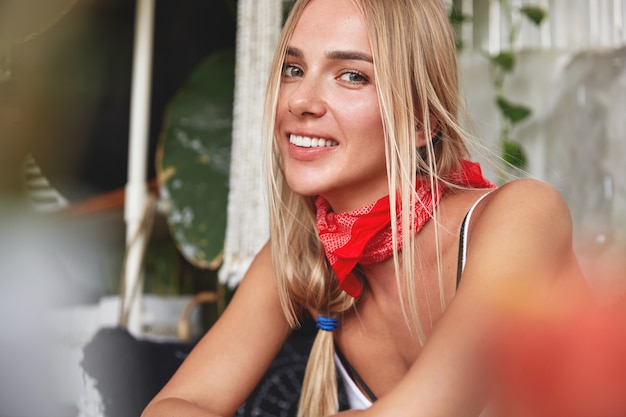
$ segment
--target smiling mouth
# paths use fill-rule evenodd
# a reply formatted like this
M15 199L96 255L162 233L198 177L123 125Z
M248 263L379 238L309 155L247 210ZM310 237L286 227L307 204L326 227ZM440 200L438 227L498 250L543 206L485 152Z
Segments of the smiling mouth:
M338 146L338 142L334 140L330 140L319 138L313 138L304 136L300 136L292 134L289 137L289 142L294 145L299 147L310 148L325 147L329 147Z

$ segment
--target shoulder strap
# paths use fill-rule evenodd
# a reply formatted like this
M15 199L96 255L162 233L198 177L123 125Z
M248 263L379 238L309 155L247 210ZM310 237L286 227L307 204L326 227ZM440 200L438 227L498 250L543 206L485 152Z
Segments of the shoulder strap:
M467 257L467 245L468 235L467 231L469 227L469 223L474 210L478 205L491 191L489 191L476 200L470 208L465 216L461 226L459 240L459 247L457 268L457 272L456 287L460 284L461 277L464 269Z
M335 344L335 352L338 358L348 374L353 380L361 389L366 396L371 402L375 402L377 399L376 395L374 394L362 378L343 354L339 348L337 344Z

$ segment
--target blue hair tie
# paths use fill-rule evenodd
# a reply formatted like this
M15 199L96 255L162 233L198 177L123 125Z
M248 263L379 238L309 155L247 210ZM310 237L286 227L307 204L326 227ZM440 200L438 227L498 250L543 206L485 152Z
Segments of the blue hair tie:
M333 331L337 329L338 327L338 321L336 318L332 318L320 315L319 317L318 315L316 322L317 322L316 327L321 330L329 331Z

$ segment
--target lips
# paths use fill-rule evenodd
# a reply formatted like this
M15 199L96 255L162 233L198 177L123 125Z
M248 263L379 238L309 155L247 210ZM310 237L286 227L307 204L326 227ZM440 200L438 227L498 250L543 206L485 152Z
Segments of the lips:
M316 148L331 147L338 146L338 142L334 140L313 137L303 136L292 134L289 137L289 142L294 145L299 147L306 148Z

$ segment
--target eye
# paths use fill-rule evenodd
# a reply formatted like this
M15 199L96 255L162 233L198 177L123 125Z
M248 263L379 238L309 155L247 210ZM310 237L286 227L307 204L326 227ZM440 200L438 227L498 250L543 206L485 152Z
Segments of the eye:
M282 76L286 78L290 78L301 77L304 75L304 71L299 67L295 65L291 64L284 64L283 67L282 72Z
M340 79L349 83L354 84L364 84L370 81L369 80L364 74L363 74L357 71L347 71L342 74L341 73Z

